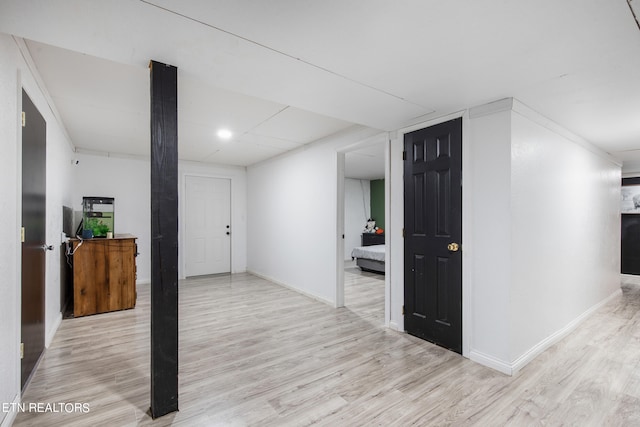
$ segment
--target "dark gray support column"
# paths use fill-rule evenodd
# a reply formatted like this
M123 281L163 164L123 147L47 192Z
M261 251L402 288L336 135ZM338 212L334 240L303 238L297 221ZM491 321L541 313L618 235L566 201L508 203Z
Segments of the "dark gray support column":
M151 60L150 66L151 88L151 262L151 414L154 419L178 410L178 143L177 120L177 68Z

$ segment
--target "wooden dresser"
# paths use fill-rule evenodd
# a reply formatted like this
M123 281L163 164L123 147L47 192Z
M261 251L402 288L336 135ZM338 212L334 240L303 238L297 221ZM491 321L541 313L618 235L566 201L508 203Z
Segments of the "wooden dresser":
M79 248L80 240L72 238L71 243L74 251L73 260L73 306L74 317L119 310L133 308L136 302L136 265L135 258L137 254L136 237L128 234L116 234L113 239L99 238L85 239Z
M377 245L385 244L385 236L383 232L383 234L369 233L362 233L361 244L362 246L366 246Z

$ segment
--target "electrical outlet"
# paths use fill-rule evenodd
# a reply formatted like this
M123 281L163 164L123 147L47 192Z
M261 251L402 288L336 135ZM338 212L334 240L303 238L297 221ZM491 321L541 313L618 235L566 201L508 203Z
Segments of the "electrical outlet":
M67 233L61 232L60 238L61 240L61 244L67 243L69 239L66 234Z

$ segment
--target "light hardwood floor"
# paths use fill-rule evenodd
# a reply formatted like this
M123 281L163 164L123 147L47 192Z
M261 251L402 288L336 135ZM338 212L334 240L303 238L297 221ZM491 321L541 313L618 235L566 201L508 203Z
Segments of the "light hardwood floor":
M385 323L384 317L385 295L385 275L361 271L354 261L345 263L345 308L351 311L362 319L372 322L377 326L383 326Z
M471 425L486 426L521 425L640 426L640 287L625 284L622 297L612 301L584 322L574 333L538 357L514 377L508 377L414 337L380 327L383 306L373 297L370 308L358 296L357 286L372 278L347 270L345 291L348 308L335 309L249 274L192 279L180 282L180 411L153 421L147 414L149 403L149 286L140 286L135 310L64 320L23 398L23 402L89 402L90 413L18 413L15 426L134 426L138 425L177 426L298 426L312 424L324 426L392 426Z

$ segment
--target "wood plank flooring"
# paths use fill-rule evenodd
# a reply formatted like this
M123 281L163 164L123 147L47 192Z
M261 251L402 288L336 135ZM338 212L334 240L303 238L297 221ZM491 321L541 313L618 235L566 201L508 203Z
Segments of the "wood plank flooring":
M428 426L435 425L520 426L525 425L640 426L640 286L623 285L623 294L590 317L577 331L538 357L514 377L506 376L411 336L382 328L383 308L379 293L384 293L384 281L348 270L345 274L347 308L335 309L249 274L200 278L180 281L180 411L153 421L147 414L150 399L149 360L149 286L139 286L137 307L133 310L64 320L23 397L23 402L77 402L90 404L88 413L18 413L14 426L301 426L313 424L323 426ZM373 291L361 284L371 280L377 288L369 306L360 295Z
M385 275L362 271L356 266L355 261L345 263L345 307L364 320L368 320L374 323L374 325L381 326L385 324L384 314L385 298Z

